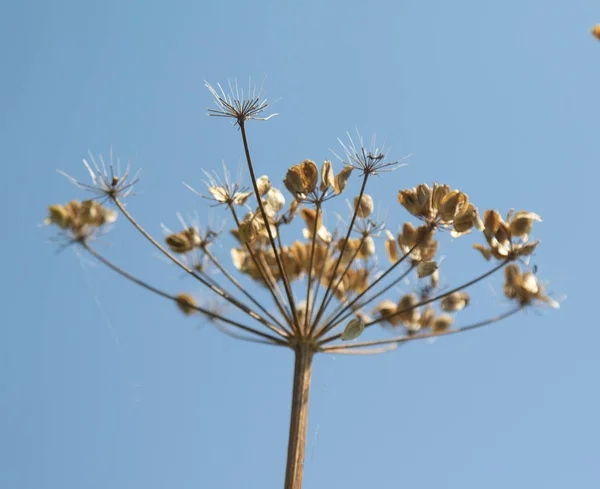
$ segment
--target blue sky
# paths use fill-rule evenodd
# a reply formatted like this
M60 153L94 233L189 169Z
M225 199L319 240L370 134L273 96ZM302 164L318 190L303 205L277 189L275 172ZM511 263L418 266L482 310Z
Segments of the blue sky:
M201 169L219 168L223 159L233 170L243 161L239 134L226 121L205 117L212 101L202 81L264 79L278 117L248 127L257 172L280 181L287 167L308 157L320 163L340 147L336 140L357 127L368 140L375 133L397 159L410 154L409 165L374 182L370 190L394 231L409 217L396 201L397 190L436 180L464 190L480 208L527 209L543 216L534 236L542 241L534 260L554 297L563 299L560 311L531 311L477 332L408 345L393 353L372 357L319 356L315 362L304 487L450 488L563 487L594 488L600 485L598 362L599 329L594 324L598 269L594 255L586 255L598 237L595 215L600 145L600 44L588 32L600 19L598 2L522 0L497 3L472 1L268 2L42 1L22 1L3 4L0 13L0 140L4 162L4 236L1 282L4 314L0 334L0 486L15 489L227 488L282 487L293 361L291 352L237 342L218 333L208 324L182 317L174 308L70 250L57 255L48 240L53 231L40 226L49 204L86 196L54 171L59 168L83 180L85 154L113 152L142 170L142 180L129 208L152 233L160 237L160 222L176 228L176 211L219 220L221 215L181 185L182 180L200 188ZM209 300L206 292L184 279L121 219L99 249L132 272L174 293L182 289ZM443 243L445 284L452 285L486 269L486 264L470 247L475 238ZM499 276L473 291L473 304L459 319L475 320L506 309ZM227 257L227 241L216 251ZM347 196L358 189L354 178Z

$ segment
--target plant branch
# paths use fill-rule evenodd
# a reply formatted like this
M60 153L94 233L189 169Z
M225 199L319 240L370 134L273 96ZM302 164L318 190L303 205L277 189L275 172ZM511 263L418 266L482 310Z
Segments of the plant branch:
M369 346L374 346L396 344L400 344L415 340L419 340L441 336L446 336L469 331L498 322L511 316L522 310L525 307L521 305L507 312L489 319L459 328L451 329L445 331L415 334L411 336L406 336L385 340L379 340L356 343L348 345L341 344L330 346L322 347L320 351L331 353L337 353L338 350L361 348Z
M133 217L122 204L119 199L115 197L110 197L122 213L141 234L169 259L186 272L194 277L211 290L247 314L254 319L261 323L274 332L281 334L276 330L278 329L257 313L236 299L232 297L215 285L211 284L189 267L182 262L169 252L148 233L145 230Z
M80 242L82 247L99 261L112 270L116 272L125 278L142 287L164 298L169 299L177 303L179 302L178 298L159 289L135 277L116 265L100 254L86 242ZM232 320L226 318L210 310L191 304L186 304L190 307L214 320L217 320L258 336L267 339L269 344L275 344L287 347L288 343L278 338Z
M470 281L446 292L420 302L415 305L393 313L384 317L376 319L370 322L365 324L365 329L373 325L390 319L395 316L412 310L444 298L456 292L467 288L486 278L502 268L512 260L508 259L502 262L498 265L490 270ZM322 340L319 344L322 345L335 340L341 337L341 333L339 333Z
M284 267L271 231L269 220L266 214L258 187L256 178L249 150L245 126L245 120L239 122L246 158L251 179L258 204L267 232L271 246L275 255L276 261L281 275L289 305L292 312L293 322L293 329L299 329L294 299L286 271Z

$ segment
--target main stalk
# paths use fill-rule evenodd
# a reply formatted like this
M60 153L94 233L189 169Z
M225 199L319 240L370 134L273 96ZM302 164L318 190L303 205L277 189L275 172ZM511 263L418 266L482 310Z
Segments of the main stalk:
M308 420L308 408L312 363L314 351L310 345L300 343L295 349L295 362L289 436L285 483L284 489L301 489L302 485Z

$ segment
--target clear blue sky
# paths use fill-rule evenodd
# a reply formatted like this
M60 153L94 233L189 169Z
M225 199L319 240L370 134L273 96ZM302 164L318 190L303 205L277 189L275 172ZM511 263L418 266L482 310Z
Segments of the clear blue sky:
M234 169L243 157L238 134L227 122L205 116L212 101L202 82L265 77L278 118L248 127L258 172L279 181L287 167L308 157L320 163L346 132L358 127L367 139L373 133L393 147L393 158L412 154L409 166L378 180L372 189L393 230L409 217L395 201L398 189L436 180L461 188L480 208L527 209L543 215L534 237L543 240L534 260L556 298L567 297L559 311L532 311L490 328L429 343L413 343L393 353L375 357L319 356L315 364L305 476L305 488L521 488L600 488L600 397L598 386L600 329L596 323L598 226L595 220L600 158L600 44L588 32L600 19L597 1L511 0L504 1L222 2L94 1L6 1L0 9L0 144L3 162L2 326L0 330L0 487L16 489L278 488L283 482L293 357L288 351L237 342L214 331L210 325L182 317L170 303L164 303L69 250L56 256L49 229L39 227L48 204L85 196L55 172L56 168L86 179L81 160L88 152L117 154L144 170L131 210L158 237L161 222L176 227L175 212L207 214L207 206L181 185L182 180L200 187L201 169L219 167L222 158ZM170 291L204 292L163 261L121 218L100 249L136 274ZM445 280L451 285L486 268L467 239L443 245ZM506 308L499 276L473 292L474 303L462 318L472 320Z

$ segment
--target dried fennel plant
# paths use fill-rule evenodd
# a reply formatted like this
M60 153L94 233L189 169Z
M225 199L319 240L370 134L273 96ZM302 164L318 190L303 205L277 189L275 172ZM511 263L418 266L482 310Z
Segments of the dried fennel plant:
M411 221L403 222L399 235L394 235L382 222L373 221L374 200L366 191L370 179L378 173L395 169L399 163L388 161L382 151L365 149L361 140L345 145L339 172L329 160L319 168L309 159L290 167L282 181L292 200L286 208L286 197L266 176L256 177L247 136L247 122L260 119L268 104L260 92L251 91L246 96L235 86L229 93L206 84L216 101L217 109L208 109L211 116L230 118L239 129L252 188L209 176L207 197L231 216L235 245L231 250L232 268L214 256L211 247L220 234L183 223L183 230L167 235L163 244L146 232L124 204L138 178L116 173L111 161L107 166L102 158L84 162L92 178L91 185L67 178L95 195L93 199L49 206L49 215L45 222L59 227L67 245L73 243L122 276L156 294L173 301L185 315L204 314L218 329L238 339L289 348L294 352L295 358L285 489L299 489L302 484L312 360L315 354L373 354L389 351L406 342L468 331L500 321L536 303L559 307L546 293L527 261L539 243L528 239L534 222L542 219L530 211L509 212L505 220L497 210L487 210L481 219L478 211L465 193L437 183L398 191L399 204L420 223L416 228ZM241 322L217 309L200 305L188 293L170 294L129 274L97 251L92 244L94 237L117 218L118 213L103 206L108 201L157 249L220 299L245 315ZM486 243L473 245L486 260L494 263L487 272L453 288L439 288L438 233L449 232L455 239L474 230L481 233ZM504 268L504 293L515 305L505 313L455 328L453 315L470 304L467 289ZM324 223L325 206L344 192L351 176L360 178L360 192L351 199L351 218L344 227L328 230ZM354 342L365 330L381 324L394 334L387 339ZM306 224L300 238L284 245L282 236L297 217ZM260 299L238 279L243 275L264 287L270 297ZM375 258L375 238L383 235L388 265L383 267ZM411 276L418 284L414 291L394 298L395 287Z

